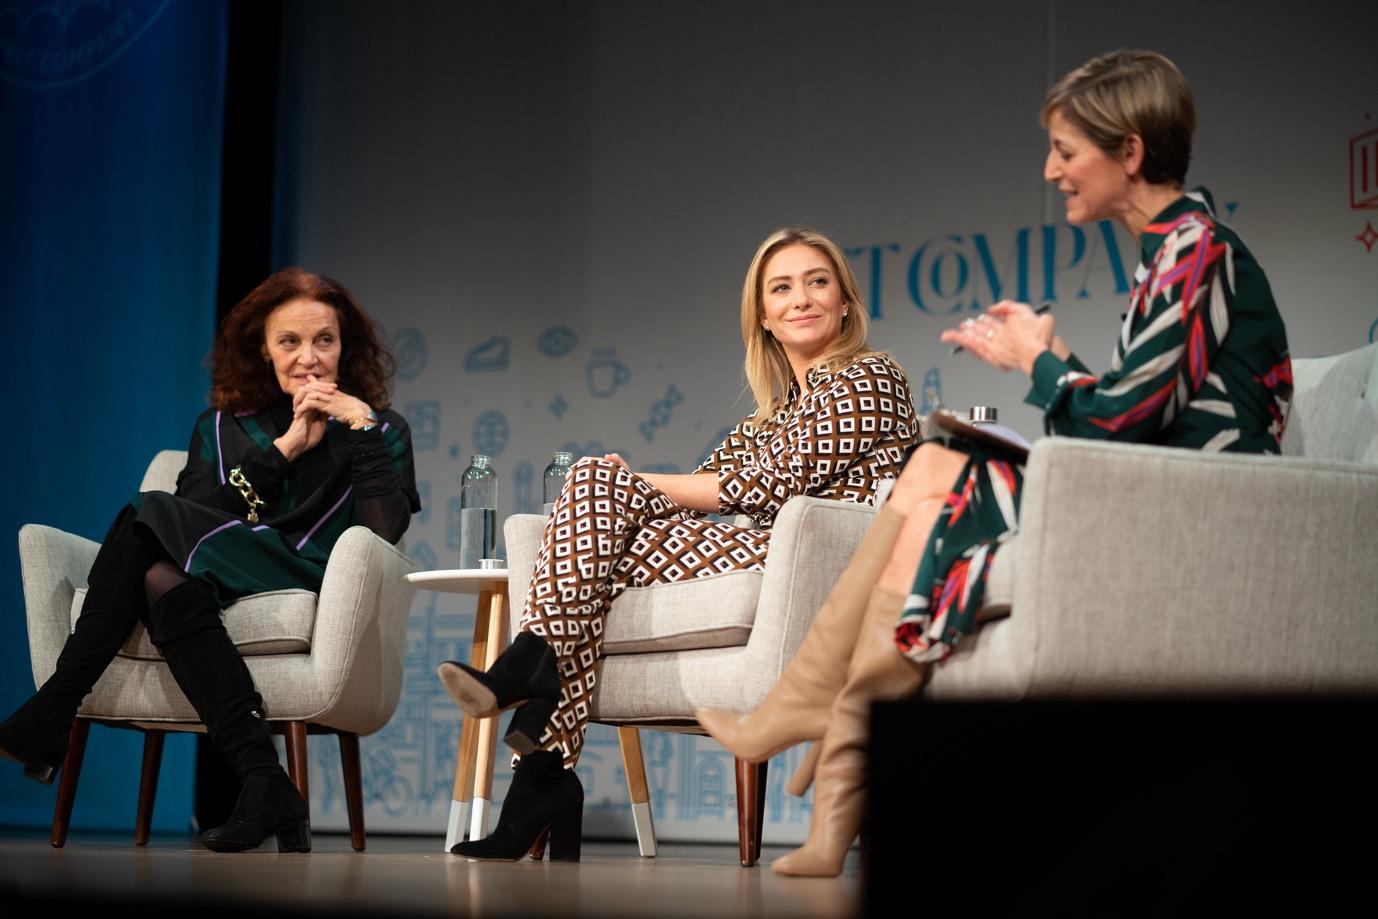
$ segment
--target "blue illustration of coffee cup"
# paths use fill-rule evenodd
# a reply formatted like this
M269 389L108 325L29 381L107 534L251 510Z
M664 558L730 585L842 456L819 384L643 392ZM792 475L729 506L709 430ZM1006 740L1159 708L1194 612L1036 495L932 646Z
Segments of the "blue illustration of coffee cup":
M631 373L630 368L618 359L612 349L596 349L593 357L586 366L586 380L590 393L597 398L608 398L629 381Z

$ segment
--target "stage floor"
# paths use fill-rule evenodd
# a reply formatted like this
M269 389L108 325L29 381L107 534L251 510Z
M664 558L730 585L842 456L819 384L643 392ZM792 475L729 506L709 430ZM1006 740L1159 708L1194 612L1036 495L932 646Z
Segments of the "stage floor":
M470 862L442 853L439 837L370 835L366 853L352 852L346 835L315 834L312 854L277 855L273 841L256 851L234 855L210 853L190 837L156 836L144 850L134 846L130 835L72 834L65 849L52 849L44 832L0 829L0 901L10 915L37 915L21 907L62 900L77 908L96 903L105 914L125 907L145 915L193 910L193 914L302 913L476 916L532 915L589 916L846 916L859 912L861 892L860 868L855 848L840 879L787 879L771 873L767 864L789 847L766 847L760 867L741 869L735 846L663 844L656 859L639 859L634 842L585 842L580 864Z

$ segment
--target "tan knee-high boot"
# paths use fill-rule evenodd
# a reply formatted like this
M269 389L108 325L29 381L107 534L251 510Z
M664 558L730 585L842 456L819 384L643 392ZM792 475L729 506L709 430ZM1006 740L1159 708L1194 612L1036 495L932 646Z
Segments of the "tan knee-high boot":
M810 832L805 846L773 862L771 868L779 874L806 876L837 876L841 871L845 853L860 830L865 804L870 705L874 701L886 701L909 697L920 688L926 668L903 657L895 647L894 632L905 597L877 586L872 592L845 686L830 709L817 767Z
M710 735L736 756L751 762L760 762L799 742L821 738L829 708L844 683L868 596L890 557L906 517L887 505L880 509L862 541L817 614L796 653L769 694L751 714L745 716L700 709L695 716ZM805 772L812 764L812 759L805 764Z

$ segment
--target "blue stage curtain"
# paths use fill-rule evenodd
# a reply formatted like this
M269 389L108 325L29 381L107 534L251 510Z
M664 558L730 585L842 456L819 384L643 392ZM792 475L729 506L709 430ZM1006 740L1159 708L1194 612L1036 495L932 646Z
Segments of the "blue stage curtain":
M47 524L99 540L121 504L136 490L147 462L159 448L184 449L209 387L205 362L214 328L227 18L225 3L199 0L121 0L111 4L14 1L0 5L0 296L4 308L0 468L2 531L13 535L27 521ZM73 818L73 828L133 830L141 745L137 733L93 727ZM0 568L0 718L34 692L17 555L12 542ZM154 828L187 830L192 807L192 743L185 737L167 743ZM21 779L18 768L9 763L0 780L0 825L48 826L56 793Z

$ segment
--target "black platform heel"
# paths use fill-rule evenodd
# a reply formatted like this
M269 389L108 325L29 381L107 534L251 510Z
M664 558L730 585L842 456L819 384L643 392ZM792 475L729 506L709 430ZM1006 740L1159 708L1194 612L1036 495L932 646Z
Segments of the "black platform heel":
M492 717L518 704L527 703L514 716L504 740L521 755L533 753L546 723L555 711L561 689L556 655L553 649L542 637L523 631L486 673L456 661L446 661L439 665L437 673L448 694L460 709L474 717Z
M310 825L306 803L288 777L279 771L276 775L251 775L246 778L233 812L227 822L202 834L200 840L205 847L215 852L241 852L256 848L270 836L276 836L279 853L310 852L312 845Z
M475 860L519 860L529 851L544 831L549 830L549 856L552 861L580 861L583 799L582 787L573 771L564 769L561 754L557 751L542 750L523 756L517 765L497 826L491 836L481 840L459 843L451 848L452 854Z

